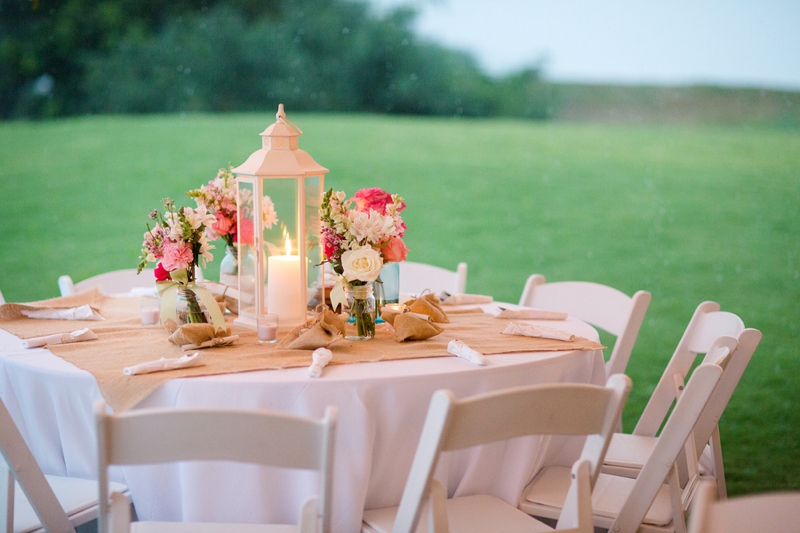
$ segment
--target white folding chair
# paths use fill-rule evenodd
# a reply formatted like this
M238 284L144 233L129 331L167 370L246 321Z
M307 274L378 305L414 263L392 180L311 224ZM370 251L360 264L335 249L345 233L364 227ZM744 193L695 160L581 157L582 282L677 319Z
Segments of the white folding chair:
M713 302L704 302L698 306L635 428L631 434L615 433L605 460L603 472L635 478L655 446L656 436L680 390L684 380L694 364L699 354L706 354L704 361L709 362L711 343L720 336L734 337L737 341L722 379L692 434L695 447L694 451L687 449L686 468L691 469L697 457L702 457L701 473L714 479L717 483L720 499L726 498L726 487L718 422L753 355L761 339L761 333L754 329L746 329L741 319L736 314L720 311L719 305ZM686 471L682 473L682 484L694 477L694 472Z
M712 482L704 481L700 487L690 515L689 533L800 533L800 492L779 492L738 497L723 501L716 501L716 488Z
M137 269L124 269L98 274L74 284L72 278L68 275L63 275L58 278L58 283L61 296L66 296L98 287L102 293L111 295L116 294L127 294L137 289L155 289L155 282L154 269L144 269L137 275ZM196 267L195 272L196 282L204 281L203 273L201 267Z
M440 453L527 435L588 435L583 454L572 468L573 477L568 484L569 495L563 512L558 517L557 529L579 533L593 532L589 489L591 482L592 461L600 458L630 389L630 380L624 375L611 376L606 387L583 384L553 384L514 388L457 400L450 391L440 390L433 395L423 430L399 507L369 510L364 513L363 531L371 533L448 533L464 533L498 531L506 533L552 531L550 527L497 498L487 495L473 495L448 499L446 488L433 478ZM428 518L419 524L422 513Z
M700 365L691 376L664 428L649 459L635 479L600 473L593 488L592 499L595 526L618 533L651 532L686 532L682 500L687 495L681 491L677 470L677 459L723 372L721 365L729 352L728 347L720 347L720 364L710 363ZM519 505L520 509L533 516L553 519L558 516L565 500L569 483L569 471L561 467L547 467L540 472L523 492Z
M426 290L438 295L443 291L452 294L462 294L466 293L467 271L467 264L463 262L459 263L456 272L432 265L408 261L399 262L399 293L417 296Z
M597 283L573 281L546 283L545 277L536 273L528 277L518 305L542 309L565 312L574 317L586 322L615 336L616 340L606 366L606 376L625 372L634 345L651 299L650 293L646 291L638 291L631 297L614 288Z
M5 461L0 467L0 525L6 533L18 533L39 532L56 533L75 532L75 527L87 523L98 516L98 481L92 480L48 475L44 475L3 402L0 399L0 450ZM127 487L120 483L111 483L110 487L116 492L127 493Z
M117 294L128 293L135 288L155 288L154 269L145 269L137 276L137 269L124 269L104 273L93 276L75 284L69 275L63 275L58 278L58 283L61 295L66 296L81 292L97 287L105 294Z
M317 470L320 475L320 495L310 497L299 510L298 525L221 524L176 522L137 522L131 527L127 498L114 493L110 500L101 499L98 526L99 533L127 533L132 530L187 532L191 531L214 532L238 531L284 533L330 533L332 471L337 411L332 405L327 408L323 419L317 420L260 410L212 409L150 409L130 411L110 416L103 401L97 403L95 409L97 424L100 495L106 494L108 465L136 465L183 461L234 461L287 468Z

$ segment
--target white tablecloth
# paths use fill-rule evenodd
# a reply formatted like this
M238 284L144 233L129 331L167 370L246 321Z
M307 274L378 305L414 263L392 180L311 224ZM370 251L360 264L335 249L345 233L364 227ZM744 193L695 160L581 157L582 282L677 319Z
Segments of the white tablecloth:
M573 351L490 355L490 365L482 368L454 357L333 366L325 368L323 378L309 379L304 368L177 379L167 382L136 408L205 406L270 409L302 416L322 417L325 405L338 405L339 419L335 458L332 526L334 532L355 533L360 530L362 510L398 505L433 391L445 387L461 397L514 386L556 382L605 383L605 372L601 351ZM150 520L296 523L299 506L317 487L316 473L303 471L285 471L232 463L181 463L170 465L126 467L112 472L112 477L128 484L139 518ZM43 349L24 350L18 338L0 329L0 394L45 473L88 478L96 478L95 434L92 408L101 396L94 377ZM531 437L445 454L436 475L446 483L450 496L487 492L515 504L522 489L540 467L547 464L571 464L579 453L581 439ZM575 320L554 323L540 322L597 341L597 334L590 326Z

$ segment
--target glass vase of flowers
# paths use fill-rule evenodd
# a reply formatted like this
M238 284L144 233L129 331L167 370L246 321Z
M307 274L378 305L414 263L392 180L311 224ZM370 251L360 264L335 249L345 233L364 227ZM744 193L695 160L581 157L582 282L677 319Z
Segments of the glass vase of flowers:
M216 329L225 327L221 311L211 294L195 280L196 268L202 262L203 266L213 258L210 250L214 248L208 241L205 230L214 220L214 216L209 214L203 205L193 209L189 207L177 208L172 200L167 198L162 200L164 211L153 210L149 215L154 225L147 224L138 271L142 271L148 263L157 262L155 270L156 284L161 300L161 311L162 323L172 319L178 326L188 322L206 322L209 314ZM178 300L181 300L181 313L178 313Z
M209 214L213 216L213 222L205 228L207 235L210 240L222 239L226 245L226 254L220 264L220 284L234 287L238 287L238 241L236 179L229 168L221 168L214 179L210 180L207 184L186 193L190 197L194 198L199 208L204 207Z
M340 306L350 314L349 323L355 326L355 334L346 337L352 340L371 339L375 334L375 302L372 285L378 278L384 263L404 261L409 251L402 240L406 227L400 214L406 206L402 198L378 188L360 189L352 198L347 199L344 192L327 190L320 208L321 232L326 262L330 264L338 279L330 294L332 306L335 310Z

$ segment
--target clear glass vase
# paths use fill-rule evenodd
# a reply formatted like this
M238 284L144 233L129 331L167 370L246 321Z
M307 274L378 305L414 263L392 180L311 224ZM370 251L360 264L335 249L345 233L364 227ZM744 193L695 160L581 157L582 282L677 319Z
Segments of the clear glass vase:
M379 277L374 283L374 289L377 307L376 318L377 323L383 323L380 313L384 305L391 304L397 304L399 300L399 263L395 262L390 262L385 264L381 270Z
M176 313L178 326L193 323L206 323L210 322L208 313L205 307L193 290L187 287L179 287L176 296Z
M363 285L345 285L344 289L347 303L346 311L350 314L346 327L346 333L345 338L349 340L366 340L371 339L375 336L376 304L372 283L369 282Z
M227 286L237 288L238 290L238 250L236 245L226 245L226 253L220 264L220 283Z

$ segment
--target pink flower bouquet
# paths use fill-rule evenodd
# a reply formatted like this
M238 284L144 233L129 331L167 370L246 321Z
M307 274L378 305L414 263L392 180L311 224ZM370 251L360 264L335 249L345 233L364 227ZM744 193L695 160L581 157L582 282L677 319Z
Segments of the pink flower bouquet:
M213 215L215 221L206 228L210 240L222 239L236 254L236 247L237 243L248 244L253 244L253 232L252 213L245 211L241 228L237 224L237 195L236 178L229 169L221 168L214 179L199 188L185 193L197 202L198 208L204 206L209 213ZM266 228L270 228L278 221L273 202L266 195L262 200L262 222ZM242 205L249 206L253 203L246 198L242 198ZM249 190L242 190L241 194L251 194Z
M372 338L376 332L374 318L366 301L356 297L352 287L360 287L378 279L383 265L387 262L402 262L409 252L402 240L406 227L400 214L406 207L402 198L378 188L358 190L353 198L347 199L344 192L328 190L324 197L320 210L322 244L326 260L341 278L331 292L331 301L334 308L345 304L344 285L348 285L353 295L353 301L350 308L351 322L355 322L358 338Z
M406 230L406 226L400 214L407 206L400 196L391 194L379 188L360 189L354 197L346 200L345 192L335 192L331 189L325 194L320 210L323 248L327 261L336 273L344 276L348 283L358 285L376 280L385 262L400 262L405 260L408 250L402 239Z
M148 230L144 234L143 248L138 271L142 271L149 262L157 262L156 277L159 282L171 279L177 281L185 279L185 283L194 282L194 270L201 260L204 265L213 258L210 250L215 248L207 242L206 228L214 223L215 218L207 212L204 206L193 209L189 207L176 208L172 199L163 199L164 213L154 210L150 213L150 218L155 221L154 227L147 226Z

